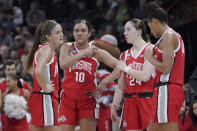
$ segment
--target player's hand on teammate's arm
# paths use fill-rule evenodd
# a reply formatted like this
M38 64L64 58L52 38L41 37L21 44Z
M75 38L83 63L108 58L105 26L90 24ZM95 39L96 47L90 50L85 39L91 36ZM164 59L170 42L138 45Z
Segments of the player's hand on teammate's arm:
M53 82L54 81L49 81L51 82L47 83L45 88L43 88L43 90L45 93L49 93L53 92L55 88Z
M154 59L154 56L153 47L149 46L145 49L144 55L145 59L147 59L151 64Z
M98 48L96 47L91 47L93 48L88 48L81 51L82 52L84 56L89 57L93 56L98 52Z
M118 115L117 114L117 106L113 105L111 105L111 119L113 123L119 123L120 119Z
M121 60L120 59L117 63L116 67L120 70L124 71L127 66L125 62Z

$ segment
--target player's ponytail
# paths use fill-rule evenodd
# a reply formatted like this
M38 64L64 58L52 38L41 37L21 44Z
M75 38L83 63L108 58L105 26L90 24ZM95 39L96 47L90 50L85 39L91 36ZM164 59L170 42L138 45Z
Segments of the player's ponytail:
M150 42L150 40L148 34L144 31L142 31L142 37L144 41L149 42Z
M35 33L35 38L34 43L31 50L30 54L29 54L25 65L23 71L24 74L28 72L32 65L33 61L34 55L38 47L41 42L42 34L42 30L41 32L43 23L40 23L37 27Z
M28 72L32 65L34 57L34 55L40 44L42 44L46 42L47 42L47 40L46 35L50 35L51 34L51 30L58 24L56 21L52 20L46 20L45 22L38 25L35 32L34 44L33 45L30 53L26 62L26 64L23 70L23 74L26 74Z

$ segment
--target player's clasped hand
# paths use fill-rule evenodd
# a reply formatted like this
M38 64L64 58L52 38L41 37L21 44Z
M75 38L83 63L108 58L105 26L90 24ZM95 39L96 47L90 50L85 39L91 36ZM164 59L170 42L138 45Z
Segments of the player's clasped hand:
M83 50L85 54L86 57L90 57L96 55L97 51L98 53L98 48L96 47L91 47L93 48L88 48L84 50Z
M46 84L46 88L43 88L43 90L45 93L49 93L53 92L55 88L53 82L54 81L50 81L50 82Z
M126 64L124 61L121 60L117 62L117 65L116 65L119 70L124 70L125 69L127 65Z
M148 60L151 61L151 60L154 55L153 49L149 46L150 47L147 47L144 53L144 57Z

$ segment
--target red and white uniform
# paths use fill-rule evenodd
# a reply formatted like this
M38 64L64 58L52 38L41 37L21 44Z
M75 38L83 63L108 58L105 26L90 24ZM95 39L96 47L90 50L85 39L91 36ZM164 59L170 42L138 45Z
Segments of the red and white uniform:
M29 98L28 104L29 110L31 114L32 119L31 123L37 127L44 126L49 126L58 125L58 102L57 104L59 85L58 64L58 60L54 50L53 51L53 55L49 63L47 63L43 71L46 83L49 83L50 81L54 81L53 82L55 89L52 93L44 93L37 80L36 79L35 73L35 69L37 65L37 56L38 52L44 47L49 45L46 44L40 45L36 52L34 57L33 68L33 80L34 78L32 92Z
M184 99L184 93L182 87L182 86L184 82L184 73L185 53L184 44L182 39L180 35L172 29L168 28L161 37L156 44L154 48L154 53L157 58L157 60L162 61L162 52L159 48L159 46L163 38L164 34L169 33L175 33L178 39L178 46L176 50L174 50L174 54L173 65L172 70L167 74L165 74L156 69L156 83L168 83L170 84L162 85L160 86L155 88L154 97L154 107L153 118L153 122L158 123L178 122L178 117L179 111L183 103Z
M150 78L147 82L143 82L134 78L131 76L127 74L125 79L126 87L124 91L125 96L124 101L123 110L121 118L120 127L125 130L125 129L129 130L142 129L146 129L151 119L152 107L152 98L154 81L155 73L153 72ZM142 71L144 62L145 61L144 57L144 53L145 49L150 45L146 44L137 55L134 56L134 55L131 48L125 52L121 55L121 60L125 61L126 65L130 67L135 70ZM151 96L147 95L147 93L152 95ZM132 114L132 117L131 115L127 114Z
M6 84L6 80L4 80L0 82L0 89L2 93L2 94L6 92L8 89L7 85ZM4 130L6 129L4 129L7 124L7 119L5 115L6 114L1 114L2 129ZM20 81L22 85L22 87L28 90L29 92L31 90L27 82L22 79L20 79Z
M10 118L6 116L7 118L7 124L6 131L26 131L30 130L29 125L27 121L26 115L24 118L23 118L19 120L18 120L14 118ZM24 98L24 95L23 88L20 88L20 95L18 96L23 96Z
M64 124L69 124L76 125L78 121L79 120L83 118L92 117L94 118L98 116L95 110L96 106L96 102L94 97L87 96L88 92L93 92L97 85L96 80L96 74L95 74L99 64L97 60L93 57L83 57L73 65L69 68L65 68L64 73L64 79L61 85L61 87L63 90L61 94L60 112L59 119L59 123ZM71 56L76 54L80 52L79 51L76 46L76 42L72 42L72 50L70 54ZM89 48L91 48L91 45L89 45Z
M109 105L112 102L115 90L117 88L117 84L113 81L109 83L108 83L106 87L104 87L101 97L100 96L97 100L97 104L98 102L100 106L99 113L99 118L97 124L97 131L111 131L111 109ZM110 72L105 69L98 69L96 73L97 83L101 83L99 82L103 80L103 79L109 75L110 75Z

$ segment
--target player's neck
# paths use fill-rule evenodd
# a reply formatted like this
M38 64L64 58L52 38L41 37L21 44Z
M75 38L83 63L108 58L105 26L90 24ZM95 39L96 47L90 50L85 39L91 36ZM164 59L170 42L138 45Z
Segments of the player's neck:
M82 44L78 44L80 43L76 44L76 46L78 50L87 49L88 47L88 43L84 44L86 43Z
M167 24L163 24L165 25L162 25L160 31L160 35L162 36L166 30L170 28Z
M146 44L146 42L144 40L140 39L138 39L138 41L137 39L133 45L133 50L137 51L136 52L141 50Z
M50 42L48 42L49 47L53 50L55 50L55 45Z

